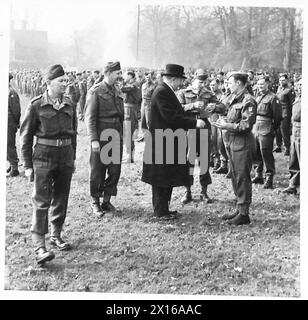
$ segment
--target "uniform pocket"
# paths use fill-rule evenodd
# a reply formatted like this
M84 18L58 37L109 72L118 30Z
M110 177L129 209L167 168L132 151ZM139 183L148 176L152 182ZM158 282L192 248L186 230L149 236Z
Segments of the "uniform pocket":
M52 134L56 132L58 127L57 113L56 110L43 110L41 111L40 111L39 115L42 127L42 131L47 134Z
M43 145L39 144L36 144L34 147L33 156L32 154L33 163L35 167L48 167L50 162L51 162L50 147L48 146Z

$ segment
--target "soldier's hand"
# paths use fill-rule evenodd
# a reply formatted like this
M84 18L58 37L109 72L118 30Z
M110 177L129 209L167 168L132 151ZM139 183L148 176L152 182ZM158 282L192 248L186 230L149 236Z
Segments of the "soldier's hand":
M197 119L196 128L204 128L205 126L205 122L201 119Z
M197 101L195 102L194 103L194 109L199 110L203 107L204 107L204 101Z
M93 152L100 152L100 146L99 141L92 141L91 143L91 147Z
M25 171L25 175L28 179L29 182L33 182L34 180L34 173L32 168L26 168Z
M227 125L227 123L224 119L220 118L214 123L213 123L215 126L221 129L225 129Z

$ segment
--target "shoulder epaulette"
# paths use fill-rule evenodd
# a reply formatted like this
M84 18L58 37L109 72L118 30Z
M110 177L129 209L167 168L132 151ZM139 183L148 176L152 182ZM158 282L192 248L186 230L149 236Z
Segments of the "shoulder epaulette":
M97 88L102 84L100 83L96 83L98 84L95 84L90 88L88 92L92 94L93 93L95 92Z

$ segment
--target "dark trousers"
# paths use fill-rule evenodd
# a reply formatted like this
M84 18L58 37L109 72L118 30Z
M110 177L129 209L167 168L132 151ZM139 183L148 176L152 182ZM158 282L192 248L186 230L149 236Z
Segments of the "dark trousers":
M84 116L85 112L85 111L86 95L81 95L80 98L78 105L79 106L78 111L79 115Z
M256 140L256 144L255 165L255 171L257 175L262 176L263 172L263 166L265 166L265 175L268 176L272 177L275 173L275 160L273 154L273 147L274 135L272 134L262 135L258 134L255 136Z
M190 186L185 187L189 187L194 184L193 183L194 180L193 171L195 164L195 160L199 158L200 156L200 148L207 148L208 152L207 163L205 163L201 165L199 160L198 159L198 164L200 168L200 170L205 173L203 173L199 175L199 180L201 187L201 188L206 190L207 186L212 183L212 181L211 176L209 171L209 167L211 148L211 131L208 132L208 140L206 145L201 146L200 139L200 129L196 129L196 155L190 154L190 148L188 151L189 164L190 180ZM188 139L190 139L189 134L190 136L190 132L188 132ZM205 164L206 168L202 166Z
M133 137L135 130L138 130L138 121L137 106L135 105L124 105L124 124L123 122L124 128L124 138L123 136L126 153L126 154L131 155L135 149L135 145Z
M228 157L225 145L223 138L223 134L221 129L218 129L218 148L220 156L221 166L226 167L227 165Z
M291 187L296 187L300 185L300 128L297 128L293 127L293 130L291 142L290 154L289 169L291 177L290 176L289 185Z
M7 160L12 168L16 168L17 170L18 165L18 161L19 161L16 148L16 136L17 128L15 124L10 124L12 123L8 122L7 135Z
M155 216L160 216L167 215L169 212L169 201L170 203L173 188L171 187L165 187L153 186L152 184L152 201L154 213Z
M117 187L121 172L121 162L123 150L122 130L121 123L119 122L112 125L114 126L109 125L109 128L112 128L118 131L120 136L120 145L113 147L121 149L116 151L119 152L120 156L118 163L111 163L107 164L102 161L100 154L100 152L93 152L91 149L90 158L90 194L93 199L97 199L104 196L104 194L112 196L117 196ZM102 148L111 141L100 141L100 147Z
M60 235L66 216L69 195L74 162L73 155L73 150L72 146L68 146L61 148L36 144L33 156L34 182L34 189L32 199L34 208L33 211L31 231L43 235L48 233L48 211L50 210L51 235L54 236Z
M282 145L282 141L283 141L285 148L288 149L290 148L290 139L291 121L291 116L287 116L282 119L280 125L276 131L275 133L276 137L276 145L279 147L283 146Z
M252 167L252 158L253 148L252 150L253 139L251 135L245 135L241 136L237 135L231 137L228 145L227 146L229 156L229 161L231 172L231 179L234 192L237 198L237 206L245 207L248 214L248 209L251 203L252 197L252 185L251 181L250 174Z

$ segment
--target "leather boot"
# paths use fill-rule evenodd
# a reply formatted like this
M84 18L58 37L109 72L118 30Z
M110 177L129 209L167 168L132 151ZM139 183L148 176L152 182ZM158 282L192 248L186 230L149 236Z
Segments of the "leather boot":
M96 216L100 218L106 213L102 210L102 209L99 202L99 198L93 198L93 200L91 204L92 213Z
M200 195L200 200L203 200L207 202L205 203L211 203L214 201L210 198L209 197L207 193L207 186L202 186L202 189Z
M182 204L185 204L183 205L187 204L192 201L192 196L190 187L186 187L186 190L184 195L182 199L181 200Z
M267 175L266 180L263 186L264 189L273 189L273 178L272 176L268 176Z
M233 212L229 212L222 215L222 219L225 220L230 220L234 218L239 214L239 210L236 208Z
M232 219L228 221L229 224L234 225L239 225L250 224L249 211L249 206L247 205L238 205L238 209L239 213Z
M278 146L274 148L273 152L280 153L282 152L281 146Z

